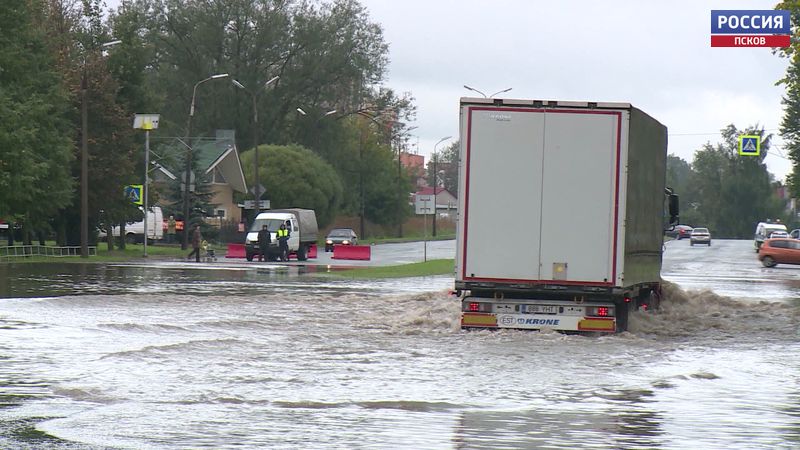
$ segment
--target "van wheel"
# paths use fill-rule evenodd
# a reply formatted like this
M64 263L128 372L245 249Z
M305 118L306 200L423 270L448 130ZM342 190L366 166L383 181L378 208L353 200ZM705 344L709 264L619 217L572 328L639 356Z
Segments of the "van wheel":
M762 263L764 267L775 267L777 264L772 257L768 256L767 256L763 258Z
M296 253L298 262L299 261L306 261L307 259L307 247L305 244L301 244L298 249Z
M126 243L130 244L134 244L137 243L137 239L135 234L131 233L127 233L125 239Z
M250 252L246 253L246 257L247 261L253 261L254 255L253 253L248 253Z

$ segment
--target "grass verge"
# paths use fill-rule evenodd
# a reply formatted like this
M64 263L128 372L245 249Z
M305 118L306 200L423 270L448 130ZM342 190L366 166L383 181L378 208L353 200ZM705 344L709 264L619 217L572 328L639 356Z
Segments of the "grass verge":
M348 278L369 279L414 277L440 275L452 274L454 269L454 259L438 259L425 262L393 266L386 266L339 270L328 273L327 276Z

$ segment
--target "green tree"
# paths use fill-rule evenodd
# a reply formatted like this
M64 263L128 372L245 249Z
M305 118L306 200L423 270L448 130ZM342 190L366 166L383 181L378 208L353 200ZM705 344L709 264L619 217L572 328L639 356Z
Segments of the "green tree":
M336 171L321 158L309 150L298 145L272 146L259 146L259 178L266 188L265 198L269 198L273 209L295 207L315 210L319 226L324 227L332 222L338 210L342 197L342 183ZM241 158L248 183L252 185L254 151L250 149L242 153Z
M427 164L427 181L430 186L439 185L455 196L458 197L458 170L459 152L460 146L458 140L437 152L436 159L436 183L434 183L434 156L431 157Z
M88 146L89 226L91 231L108 216L128 206L122 194L124 185L134 183L143 179L143 163L140 177L134 174L136 157L140 146L136 145L134 131L131 126L131 113L119 99L119 84L109 71L106 55L117 49L104 49L103 44L113 40L103 22L100 0L85 0L81 5L65 2L48 2L41 26L48 34L49 49L56 59L56 67L62 78L60 82L70 90L72 107L65 116L71 123L74 153L73 163L71 168L73 179L81 179L80 163L82 122L81 117L82 91L85 86L88 115ZM76 245L80 240L80 191L75 189L70 207L63 207L55 220L60 244Z
M765 219L779 217L783 211L782 201L777 198L770 175L763 161L769 150L772 135L765 135L763 128L753 127L740 131L733 125L728 125L722 132L723 141L714 146L707 144L696 153L692 166L691 184L696 188L695 199L692 205L696 210L697 222L691 224L697 226L706 225L721 237L741 238L750 237L756 223ZM762 136L761 155L757 157L738 155L738 136L742 134Z
M779 2L774 9L789 10L792 35L792 42L789 48L776 52L780 56L790 60L785 77L777 82L785 86L786 92L782 101L784 105L784 115L780 127L780 132L790 160L792 164L792 171L787 178L787 182L791 195L796 198L800 196L800 50L800 4L795 0Z
M54 69L52 56L46 45L46 37L41 26L44 6L40 1L0 2L0 118L0 170L0 216L6 220L24 222L26 229L39 230L46 228L48 219L59 209L69 204L73 187L69 172L69 165L72 158L72 144L70 140L70 123L64 119L69 107L69 98Z

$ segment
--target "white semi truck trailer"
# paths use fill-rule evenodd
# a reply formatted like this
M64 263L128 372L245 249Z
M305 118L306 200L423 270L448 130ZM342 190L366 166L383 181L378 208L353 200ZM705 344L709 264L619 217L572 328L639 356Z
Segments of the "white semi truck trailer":
M667 127L628 103L608 103L462 98L460 114L460 178L455 287L462 300L462 328L549 329L580 332L617 332L626 330L630 311L657 307L659 297L664 227L677 222L678 200L666 186Z

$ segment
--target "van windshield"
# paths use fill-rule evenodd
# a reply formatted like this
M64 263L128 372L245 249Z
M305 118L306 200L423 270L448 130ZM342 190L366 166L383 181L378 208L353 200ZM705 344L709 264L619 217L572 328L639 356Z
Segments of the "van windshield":
M265 224L266 224L270 232L275 232L280 226L285 221L281 219L256 219L251 227L250 232L256 232L260 231Z

